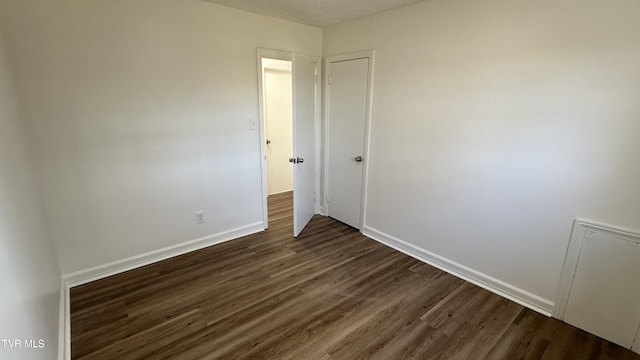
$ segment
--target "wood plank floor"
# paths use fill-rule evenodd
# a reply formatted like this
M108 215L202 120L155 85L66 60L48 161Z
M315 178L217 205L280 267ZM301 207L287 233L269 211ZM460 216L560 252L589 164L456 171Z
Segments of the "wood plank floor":
M636 359L640 357L625 349L556 320L541 315L364 237L355 230L329 218L316 215L298 239L292 239L292 195L287 193L269 197L270 224L267 231L210 247L71 289L72 359L323 359Z

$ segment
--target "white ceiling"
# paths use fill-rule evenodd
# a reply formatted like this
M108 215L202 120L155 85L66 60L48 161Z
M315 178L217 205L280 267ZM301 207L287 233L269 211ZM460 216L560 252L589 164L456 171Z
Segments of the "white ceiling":
M423 0L201 0L206 2L215 3L252 12L310 25L320 27L324 27L406 5L418 2Z

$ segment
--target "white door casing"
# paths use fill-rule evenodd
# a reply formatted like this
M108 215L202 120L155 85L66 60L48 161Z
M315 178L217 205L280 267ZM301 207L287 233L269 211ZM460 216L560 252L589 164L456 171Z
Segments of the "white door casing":
M329 57L326 61L327 75L325 85L326 140L325 145L325 207L327 215L358 229L362 228L364 220L366 185L366 172L368 160L368 143L372 73L373 51Z

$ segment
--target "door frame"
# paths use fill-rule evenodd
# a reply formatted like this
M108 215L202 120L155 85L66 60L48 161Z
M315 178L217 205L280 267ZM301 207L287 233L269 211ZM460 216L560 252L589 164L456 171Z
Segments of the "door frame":
M267 202L268 192L267 178L266 149L266 127L264 107L264 88L262 62L263 58L291 61L293 63L295 53L286 51L257 48L256 64L257 68L258 106L259 119L258 123L261 173L263 228L268 229L268 206ZM320 206L317 198L320 193L321 147L321 105L322 94L321 83L317 80L322 78L322 72L321 59L317 57L301 54L309 58L315 63L316 71L316 101L314 121L315 127L315 156L316 160L315 179L314 190L315 188L315 213L320 213ZM294 75L292 69L292 78Z
M330 117L330 87L331 63L367 58L369 60L367 92L365 115L364 142L363 156L364 158L361 192L360 217L359 230L361 233L365 223L369 164L371 125L372 102L373 88L374 62L375 49L366 50L335 55L325 57L324 96L324 121L323 182L322 214L328 217L329 211L329 206L328 195L330 191L329 184L329 133L331 120Z

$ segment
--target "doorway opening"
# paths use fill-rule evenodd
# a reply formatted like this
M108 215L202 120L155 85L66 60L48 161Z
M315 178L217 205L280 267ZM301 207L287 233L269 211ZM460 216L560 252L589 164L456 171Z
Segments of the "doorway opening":
M318 211L316 197L319 192L320 155L319 144L320 113L319 109L320 93L317 80L320 75L320 59L301 54L262 49L258 49L257 56L260 126L260 142L262 171L263 217L264 228L268 229L269 221L268 197L271 192L273 197L285 193L292 194L293 210L293 236L297 237ZM266 122L267 102L279 97L287 99L290 103L281 102L279 108L289 108L291 113L290 120L280 122L280 128L285 128L291 134L292 146L285 140L289 153L284 157L286 150L277 150L272 126ZM284 87L280 88L281 95L265 95L265 86L265 82L281 83L290 81L291 90L282 91ZM278 184L276 179L288 180L292 177L282 165L289 166L292 174L293 193L287 191L286 183L282 182ZM288 79L282 76L283 67L290 68ZM270 71L270 67L275 69L279 71ZM290 95L282 96L287 91ZM268 173L272 175L270 180Z
M266 152L267 203L270 221L278 221L292 217L293 199L293 168L288 160L293 155L293 120L292 61L270 58L261 58L261 66L263 99L263 124Z

